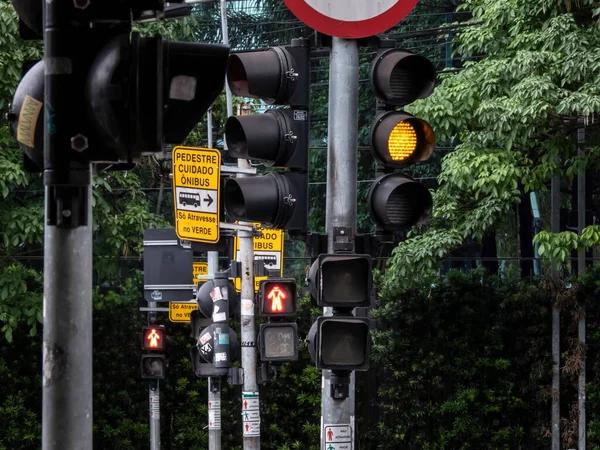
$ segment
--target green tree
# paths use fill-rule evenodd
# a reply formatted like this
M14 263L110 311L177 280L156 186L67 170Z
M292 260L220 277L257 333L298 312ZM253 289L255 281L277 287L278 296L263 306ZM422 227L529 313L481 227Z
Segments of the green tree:
M416 230L408 240L397 247L390 262L387 280L390 284L414 279L413 275L434 267L443 256L470 239L478 239L504 222L510 210L527 191L544 190L552 174L558 171L566 178L571 178L582 165L592 168L598 165L598 123L588 127L590 151L582 158L577 156L574 135L580 116L587 117L600 112L600 57L599 9L593 0L565 3L548 0L466 0L459 8L472 14L471 24L455 37L456 53L466 60L460 72L445 75L432 96L411 106L410 111L432 123L440 141L458 139L457 150L444 158L439 180L440 186L434 196L435 205L434 216L428 228ZM593 230L575 245L589 244L599 235Z

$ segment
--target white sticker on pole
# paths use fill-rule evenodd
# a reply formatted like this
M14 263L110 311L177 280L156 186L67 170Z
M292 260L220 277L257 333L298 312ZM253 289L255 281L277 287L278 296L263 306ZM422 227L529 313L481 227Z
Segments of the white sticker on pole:
M209 425L209 429L221 429L221 411L217 409L209 409L208 413Z
M150 416L154 419L159 419L160 417L160 399L159 394L150 394L149 398L150 402Z
M256 422L247 422L243 423L243 436L260 436L260 421Z
M254 316L254 303L252 299L241 299L241 315L250 316Z
M243 422L260 422L260 412L257 410L248 410L242 412L242 416Z
M347 444L351 445L347 448L350 450L352 449L352 430L350 424L346 425L332 424L328 425L324 425L325 444L332 443ZM343 447L336 447L339 448L345 448Z
M259 396L258 392L242 392L242 411L255 410L259 410Z
M221 400L209 400L208 404L208 408L211 409L220 409L221 407Z

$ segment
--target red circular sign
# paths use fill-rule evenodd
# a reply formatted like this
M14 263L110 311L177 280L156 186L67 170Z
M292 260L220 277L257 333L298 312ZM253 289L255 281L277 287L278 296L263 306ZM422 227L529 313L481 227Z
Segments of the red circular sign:
M394 26L410 13L419 0L284 0L285 4L297 18L310 27L327 35L344 38L361 38L376 35Z

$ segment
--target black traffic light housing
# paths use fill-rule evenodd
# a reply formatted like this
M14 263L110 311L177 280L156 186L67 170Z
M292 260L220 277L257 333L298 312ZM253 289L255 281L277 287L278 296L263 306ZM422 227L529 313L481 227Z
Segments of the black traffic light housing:
M297 324L293 322L282 321L287 317L295 317L297 313L297 286L294 278L269 278L260 281L258 293L259 316L268 317L268 322L260 325L257 343L261 362L274 362L293 361L298 359L298 352L299 346Z
M308 279L310 292L317 305L336 308L351 309L358 307L371 307L373 297L372 268L371 255L362 255L337 253L335 254L322 254L314 261L309 270Z
M320 316L312 326L307 337L309 352L318 369L326 369L339 372L354 371L365 371L369 369L370 349L370 321L366 318L360 318L349 315L336 315L332 316Z
M418 99L426 98L432 93L435 86L436 74L435 68L427 58L405 50L395 48L395 41L381 41L387 48L381 48L372 64L371 77L371 84L377 99L377 116L371 129L370 140L371 151L378 164L377 169L377 177L368 194L369 208L379 230L390 231L402 230L424 222L430 217L432 208L432 197L428 190L421 184L411 178L401 174L393 173L394 169L402 168L409 164L427 160L433 152L435 143L435 135L430 125L425 121L403 111L396 111L394 107L407 105Z
M44 62L40 62L26 73L15 93L9 117L13 123L14 132L28 161L27 169L50 172L47 177L68 185L64 180L56 180L71 164L135 162L144 152L163 152L165 143L181 143L186 137L222 90L229 51L227 46L220 45L166 41L161 36L145 38L131 32L131 21L162 16L168 9L161 0L105 0L98 2L92 1L85 9L65 8L60 13L68 16L48 38L46 52L58 50L70 61L68 71L63 72L57 67L44 76ZM55 119L54 128L59 133L49 132L61 145L61 150L44 156L44 119L43 108L46 85L56 75L63 75L58 92L54 86L49 88L61 94L61 100L45 110ZM41 3L25 0L12 0L25 25L41 35ZM55 41L53 36L63 36Z
M228 151L233 157L261 162L268 167L286 167L287 171L272 172L265 175L227 179L223 192L224 201L229 217L233 220L260 222L265 228L285 228L293 235L306 234L308 207L308 168L309 122L310 48L307 40L294 39L291 45L271 48L265 50L232 54L229 59L227 80L233 94L245 97L259 98L269 104L291 106L283 109L272 109L263 114L230 117L226 124L225 137Z
M259 286L258 294L259 300L259 315L263 317L288 317L297 315L297 288L295 278L269 278L266 280L261 280Z
M167 365L165 355L161 353L166 349L166 330L164 325L154 324L142 327L140 335L140 343L142 350L146 352L141 355L140 367L142 379L161 379L165 377Z
M198 284L197 300L198 310L191 313L192 334L197 343L190 351L191 359L195 374L200 377L226 375L229 371L231 363L238 357L239 347L237 336L234 330L230 328L228 323L230 312L237 309L238 301L238 296L232 283L228 280L226 272L217 272L214 279Z
M149 351L164 351L166 348L166 330L164 325L152 325L148 326L142 327L141 340L141 344L142 350Z

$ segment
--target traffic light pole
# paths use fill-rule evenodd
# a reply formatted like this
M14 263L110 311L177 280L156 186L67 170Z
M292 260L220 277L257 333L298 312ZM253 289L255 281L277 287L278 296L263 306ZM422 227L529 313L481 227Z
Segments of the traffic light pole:
M328 253L336 252L335 239L341 233L351 233L347 238L354 246L354 238L356 231L356 217L358 129L358 99L359 77L358 48L357 41L333 37L331 50L329 90L328 160L326 208L326 231L328 235ZM346 425L350 427L352 444L349 448L354 448L355 384L354 371L350 376L350 381L347 398L336 399L332 398L332 372L324 369L322 387L321 449L326 450L327 437L325 431L325 425ZM332 315L332 308L324 308L324 315Z
M220 377L208 377L208 404L209 426L209 450L221 450L221 381ZM214 278L215 274L219 269L218 252L214 251L207 252L208 260L208 273L209 277ZM212 133L212 125L208 128ZM212 143L211 141L208 146L211 147Z
M243 450L260 450L260 414L258 409L259 405L259 393L257 379L257 360L256 337L254 294L254 283L253 262L254 258L253 231L243 230L238 230L238 236L240 244L240 250L238 254L238 259L241 263L241 269L242 275L241 284L241 358L243 377L242 412L246 412L252 406L254 416L249 420L245 420L247 416L243 415Z
M43 109L44 125L44 175L45 197L43 337L42 449L47 450L91 449L93 409L92 400L92 231L91 164L77 164L70 160L75 145L80 145L85 138L78 133L73 111L79 111L74 102L82 101L74 93L81 67L71 63L75 47L71 39L82 34L72 27L64 2L44 2L44 60L45 64Z
M158 379L149 381L149 407L150 429L150 450L160 450L161 441L160 438L160 396L159 385L160 381Z

